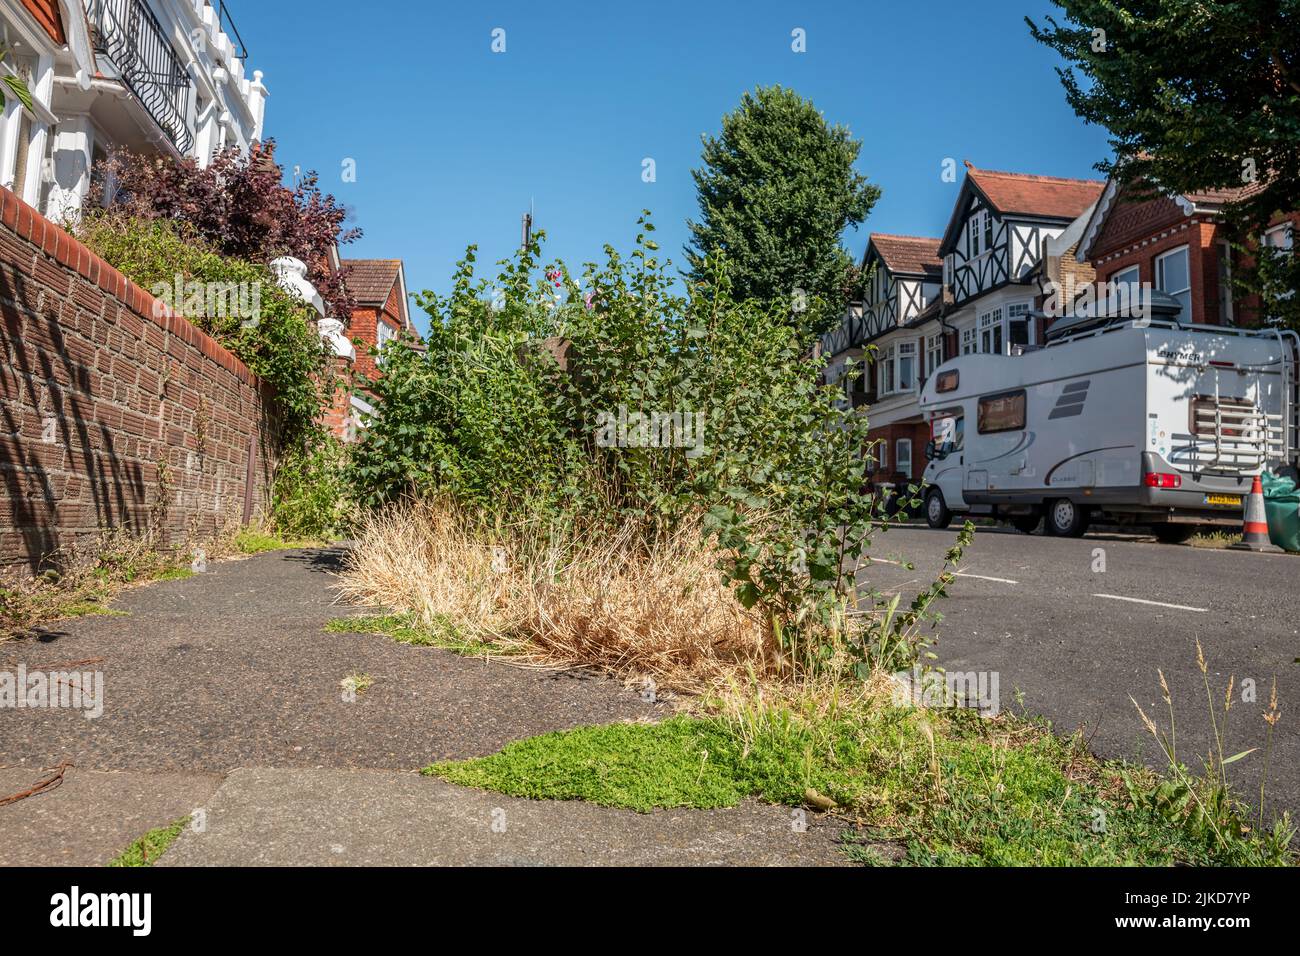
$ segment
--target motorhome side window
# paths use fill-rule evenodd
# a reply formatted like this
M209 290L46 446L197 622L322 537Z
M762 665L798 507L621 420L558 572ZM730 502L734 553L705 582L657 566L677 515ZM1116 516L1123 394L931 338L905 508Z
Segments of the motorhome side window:
M1025 424L1026 393L1023 389L986 396L980 399L978 405L977 426L979 434L984 434L1023 429Z

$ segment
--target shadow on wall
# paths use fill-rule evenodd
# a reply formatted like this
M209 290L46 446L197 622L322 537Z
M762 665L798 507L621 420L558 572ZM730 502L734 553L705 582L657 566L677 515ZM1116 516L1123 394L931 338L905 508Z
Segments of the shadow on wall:
M75 354L61 326L59 311L73 306L59 301L8 264L0 268L0 337L5 347L7 363L3 393L9 400L0 404L0 470L9 516L0 519L23 541L23 555L0 555L6 565L25 563L33 573L56 562L58 550L71 542L58 531L67 527L69 535L110 528L143 534L149 522L148 476L140 463L121 460L110 423L97 416L93 389L95 354L89 343L78 341L81 351Z

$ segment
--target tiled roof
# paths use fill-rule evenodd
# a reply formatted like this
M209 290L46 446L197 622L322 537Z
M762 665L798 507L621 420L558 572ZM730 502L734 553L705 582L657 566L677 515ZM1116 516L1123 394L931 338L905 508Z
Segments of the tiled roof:
M1221 205L1240 202L1252 198L1265 188L1265 183L1257 182L1238 187L1230 187L1185 193L1185 198L1198 206L1203 205L1210 206Z
M1078 217L1099 198L1105 186L1104 180L1075 179L985 170L972 167L968 173L972 180L1001 214L1016 214L1071 219Z
M340 264L346 269L350 269L346 279L346 285L359 305L382 307L388 300L401 269L402 261L397 259L344 259Z
M925 274L941 274L942 264L938 252L942 239L936 238L871 233L870 241L890 271L896 274L920 275Z

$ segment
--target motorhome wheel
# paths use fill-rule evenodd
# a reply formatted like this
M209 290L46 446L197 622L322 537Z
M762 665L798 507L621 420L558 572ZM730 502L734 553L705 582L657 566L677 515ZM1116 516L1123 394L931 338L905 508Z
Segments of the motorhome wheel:
M936 529L945 529L951 524L952 514L946 505L941 491L937 488L932 488L926 496L926 516L929 527Z
M1064 537L1081 537L1087 530L1089 523L1089 514L1087 508L1077 505L1069 499L1058 499L1049 506L1047 514L1048 529L1051 534Z

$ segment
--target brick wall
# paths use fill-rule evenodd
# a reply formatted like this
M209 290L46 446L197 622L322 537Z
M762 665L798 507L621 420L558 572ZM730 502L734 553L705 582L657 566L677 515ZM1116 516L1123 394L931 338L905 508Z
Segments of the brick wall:
M1094 284L1097 279L1097 274L1091 263L1077 261L1078 242L1075 242L1059 256L1048 256L1044 263L1044 272L1045 278L1056 284L1061 290L1072 290L1075 296L1082 294L1085 288ZM1046 332L1054 321L1058 320L1061 316L1052 316L1035 320L1035 340L1039 345L1045 342ZM1048 295L1040 295L1035 298L1035 309L1041 311L1047 303ZM1071 305L1067 305L1067 313L1074 311Z
M1093 260L1098 282L1109 282L1117 274L1133 266L1139 267L1139 281L1158 289L1156 262L1160 255L1187 246L1190 278L1191 321L1197 324L1220 324L1219 279L1219 226L1207 217L1183 217L1179 222L1163 224L1160 230L1128 246L1114 247L1104 256L1094 256Z
M885 482L903 486L922 479L928 461L925 457L925 448L930 438L929 425L925 423L897 423L869 429L868 434L869 441L888 444L887 463L884 468L877 468L870 480L875 487ZM897 457L897 444L899 439L910 439L912 443L910 469L900 471ZM877 450L876 457L879 461L881 451Z
M1098 282L1105 282L1126 269L1138 266L1141 282L1156 284L1156 260L1160 255L1185 245L1189 253L1191 320L1198 324L1231 324L1250 327L1261 323L1259 304L1256 296L1241 297L1237 289L1221 290L1222 258L1230 255L1233 272L1253 265L1253 257L1224 248L1229 235L1223 224L1209 214L1186 215L1174 200L1164 197L1135 201L1123 201L1123 197L1109 214L1092 252ZM1288 219L1300 228L1300 212L1273 217L1270 226ZM1225 296L1232 299L1232 315L1224 315L1223 303Z
M187 320L176 315L6 189L0 191L0 445L0 567L25 566L34 571L57 550L97 536L102 529L121 529L138 534L154 529L162 546L181 547L262 511L273 455L271 409L264 386L237 358Z
M378 379L380 372L369 350L378 344L378 326L382 321L395 336L403 327L400 284L395 283L383 307L369 306L354 307L348 329L349 337L361 343L357 348L357 356L354 368L355 372L373 382Z

